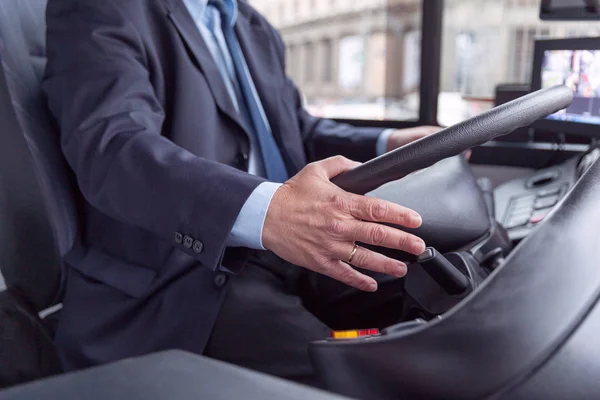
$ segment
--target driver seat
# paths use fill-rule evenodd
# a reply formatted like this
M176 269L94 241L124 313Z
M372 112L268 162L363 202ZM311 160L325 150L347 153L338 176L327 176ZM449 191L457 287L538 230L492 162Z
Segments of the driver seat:
M45 66L45 18L46 0L1 0L0 5L0 121L2 121L0 155L0 267L8 289L0 294L0 362L0 387L24 382L60 372L60 364L52 342L52 330L37 314L61 302L62 256L71 249L78 234L77 209L77 193L73 178L61 152L57 130L47 110L40 86Z

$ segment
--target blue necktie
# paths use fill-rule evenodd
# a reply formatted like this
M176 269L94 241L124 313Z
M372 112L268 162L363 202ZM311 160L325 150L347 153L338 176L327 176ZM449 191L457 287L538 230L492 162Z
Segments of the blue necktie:
M269 128L263 118L252 89L251 84L246 73L244 56L239 43L233 26L230 22L228 11L221 0L210 0L207 5L215 7L220 12L222 24L221 28L230 53L240 88L246 105L250 115L256 136L261 150L266 176L271 181L281 183L286 181L289 178L285 164L276 142Z

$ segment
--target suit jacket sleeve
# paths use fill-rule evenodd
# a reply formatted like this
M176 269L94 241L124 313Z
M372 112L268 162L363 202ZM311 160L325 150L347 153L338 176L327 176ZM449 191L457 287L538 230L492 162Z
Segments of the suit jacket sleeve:
M299 90L291 79L286 78L285 89L286 101L292 102L297 111L299 127L302 134L306 151L309 161L314 161L336 155L342 155L356 161L365 162L377 156L377 142L379 137L386 130L381 128L355 127L348 124L339 123L329 119L315 117L309 114L305 109ZM277 31L269 25L273 36L282 69L282 73L285 74L285 45Z
M145 49L136 29L113 0L55 0L49 2L47 13L48 30L47 37L48 64L44 84L51 110L60 126L63 152L76 175L79 187L88 202L101 211L115 219L153 232L199 260L203 266L218 268L226 247L226 240L242 207L252 192L263 180L222 164L197 157L161 135L164 112L153 91L145 61ZM190 236L204 243L204 248L199 255L178 242L176 233Z

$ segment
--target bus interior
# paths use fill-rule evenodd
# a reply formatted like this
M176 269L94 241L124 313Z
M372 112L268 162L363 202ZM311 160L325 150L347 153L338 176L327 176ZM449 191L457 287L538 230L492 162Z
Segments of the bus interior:
M45 0L1 0L0 13L0 399L237 399L422 399L600 399L600 205L600 3L596 0L406 0L358 1L342 14L320 15L294 23L294 7L283 1L251 1L282 33L291 63L288 73L303 87L310 112L359 126L409 127L440 124L440 132L370 161L332 180L345 191L386 199L417 210L426 222L416 231L430 247L417 259L396 251L391 256L411 262L407 277L382 282L379 291L402 291L403 301L396 320L372 330L377 322L365 317L363 326L353 326L310 345L310 358L324 385L321 391L174 349L72 373L63 373L52 338L61 309L63 257L78 235L76 184L61 154L54 123L47 110L40 86L45 64ZM309 43L303 34L315 36L329 25L347 25L355 13L377 20L383 11L389 32L404 32L401 41L391 33L368 38L343 34ZM379 307L348 291L352 312ZM368 60L383 56L384 82L378 82L377 65ZM331 53L336 55L318 62L319 69L309 61ZM517 22L530 17L530 28Z

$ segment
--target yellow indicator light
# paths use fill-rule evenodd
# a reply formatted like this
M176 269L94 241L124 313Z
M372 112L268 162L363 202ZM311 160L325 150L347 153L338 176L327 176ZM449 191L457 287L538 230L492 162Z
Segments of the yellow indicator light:
M357 330L337 331L333 331L331 335L333 339L353 339L361 337L376 335L380 334L379 329L364 329L362 330Z
M332 332L332 337L335 339L351 339L358 338L360 333L356 330L351 330L349 331L336 331Z

